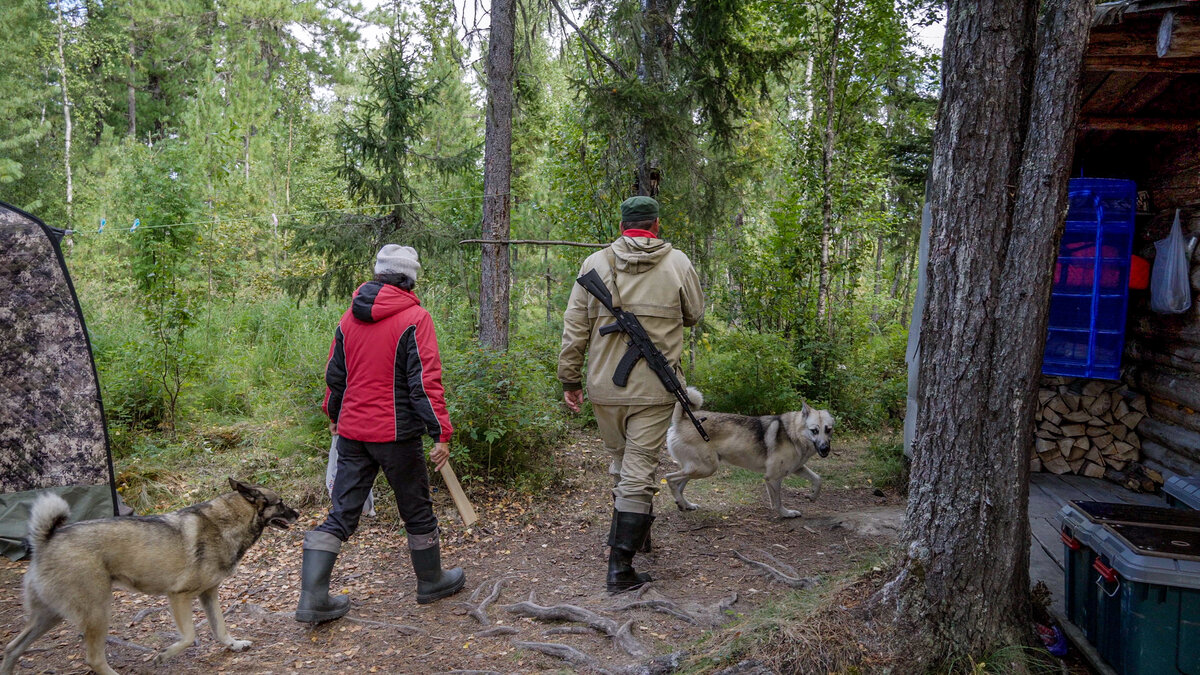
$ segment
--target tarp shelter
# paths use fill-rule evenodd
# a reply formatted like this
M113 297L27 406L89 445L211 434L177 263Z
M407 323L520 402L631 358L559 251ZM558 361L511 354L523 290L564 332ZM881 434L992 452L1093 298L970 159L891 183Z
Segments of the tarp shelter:
M72 507L72 521L117 515L118 502L98 380L84 319L59 244L65 232L50 227L31 215L0 201L0 553L14 560L25 556L26 525L31 505L40 493L51 491L62 495Z

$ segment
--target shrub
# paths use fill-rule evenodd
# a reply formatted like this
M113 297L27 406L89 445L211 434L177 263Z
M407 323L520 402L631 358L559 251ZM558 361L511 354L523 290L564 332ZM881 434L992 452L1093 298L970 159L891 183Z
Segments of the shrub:
M882 488L894 488L905 490L908 484L909 472L909 462L904 453L904 445L902 440L891 438L874 439L868 447L868 452L866 462L866 469L873 485Z
M452 457L464 480L482 480L515 483L524 488L538 488L551 478L549 455L566 434L567 424L555 384L553 354L515 346L505 354L474 347L442 349L449 414L456 429Z
M805 373L793 360L788 342L781 335L761 333L732 333L724 335L706 335L702 352L697 359L688 383L701 391L705 399L705 407L713 410L750 415L776 414L799 408L803 401L798 388L806 382Z

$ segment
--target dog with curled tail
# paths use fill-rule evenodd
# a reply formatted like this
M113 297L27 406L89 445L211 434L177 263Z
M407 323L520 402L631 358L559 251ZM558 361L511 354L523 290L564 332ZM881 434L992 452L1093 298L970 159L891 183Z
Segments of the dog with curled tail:
M789 475L803 473L812 483L811 499L815 500L820 492L822 478L806 465L814 455L827 457L835 421L829 411L812 408L806 402L800 410L777 415L755 416L695 411L711 439L707 443L684 415L681 405L676 404L672 425L667 436L667 452L680 466L679 470L664 476L680 510L694 510L699 507L685 498L683 492L689 480L709 477L724 463L763 474L772 509L783 519L801 516L799 511L784 508L782 504L782 480ZM687 391L692 408L703 407L703 396L690 386Z

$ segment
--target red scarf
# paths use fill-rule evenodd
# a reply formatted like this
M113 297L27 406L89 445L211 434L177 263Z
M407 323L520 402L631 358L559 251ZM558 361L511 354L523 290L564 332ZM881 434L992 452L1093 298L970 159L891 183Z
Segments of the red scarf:
M623 231L623 236L634 237L644 237L654 239L658 238L655 234L647 230L631 228Z

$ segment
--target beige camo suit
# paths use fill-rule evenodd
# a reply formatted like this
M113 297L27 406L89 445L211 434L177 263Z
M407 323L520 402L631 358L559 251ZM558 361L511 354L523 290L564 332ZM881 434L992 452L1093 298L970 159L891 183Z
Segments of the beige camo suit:
M565 391L581 388L584 354L588 353L587 394L593 405L602 439L612 458L609 471L617 482L613 491L617 511L650 513L656 485L655 473L671 419L675 400L643 359L633 368L627 387L617 387L611 379L627 348L627 338L619 332L600 337L599 329L613 321L612 315L578 284L574 284L564 317L564 332L558 363L558 377ZM670 363L683 383L680 361L684 343L683 328L695 325L703 316L705 301L697 273L686 255L659 238L622 236L607 248L588 257L581 267L580 276L594 269L613 294L614 304L636 315L650 337Z

